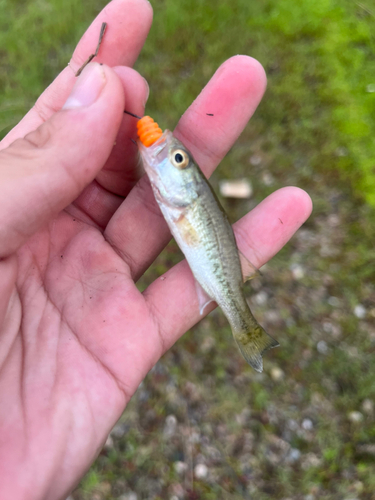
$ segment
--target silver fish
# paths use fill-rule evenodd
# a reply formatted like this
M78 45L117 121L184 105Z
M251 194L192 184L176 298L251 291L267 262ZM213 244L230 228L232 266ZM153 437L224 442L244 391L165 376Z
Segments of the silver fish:
M197 289L202 314L206 305L213 300L221 307L231 326L234 338L245 360L256 370L261 372L263 368L262 355L266 350L278 346L278 342L267 334L254 318L246 301L243 291L243 284L240 260L232 228L224 211L204 175L194 160L191 154L184 146L169 130L165 130L161 137L153 144L147 148L139 140L138 145L145 170L150 180L155 197L174 238L184 254L194 276L208 297Z

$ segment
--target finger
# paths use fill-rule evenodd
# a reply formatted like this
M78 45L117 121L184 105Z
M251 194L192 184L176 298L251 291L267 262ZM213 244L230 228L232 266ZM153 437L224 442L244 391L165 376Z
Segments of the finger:
M122 123L117 136L115 145L103 169L98 175L97 180L104 188L120 196L126 196L134 185L139 180L140 166L140 162L137 145L130 139L137 140L137 119L129 115L124 113ZM147 82L141 75L131 68L125 67L116 67L114 69L123 83L127 110L140 116L144 116L144 111L149 91Z
M152 8L150 3L146 0L112 0L103 9L92 23L81 39L74 52L70 64L71 67L75 73L94 51L97 45L99 33L103 22L107 22L107 27L99 52L97 59L111 67L116 66L132 66L135 62L142 48L152 23Z
M266 80L263 68L256 60L246 56L236 56L226 61L217 71L202 92L182 117L174 133L189 149L206 175L209 176L236 140L257 107L265 90ZM169 230L156 203L147 177L143 177L131 192L109 223L105 232L106 237L128 263L135 281L140 277L170 239ZM143 244L147 236L147 245Z
M268 197L253 210L245 216L234 225L234 230L240 251L259 269L278 252L310 215L312 208L311 198L303 190L293 187L289 187L278 190ZM144 296L154 317L159 330L163 352L160 352L160 343L157 342L154 362L169 348L173 345L180 336L201 319L194 279L187 262L183 261L167 272L162 278L155 281L144 291ZM205 309L204 316L217 306L213 303Z
M138 148L130 139L137 137L136 126L137 120L128 115L124 114L112 151L102 170L98 174L94 182L89 184L74 202L75 206L88 215L95 224L104 229L110 219L125 197L136 183L143 172L139 161ZM131 68L125 67L115 67L114 70L122 82L125 95L126 108L139 115L143 116L144 108L148 95L148 84L141 75Z
M34 106L21 121L3 140L0 144L0 149L6 147L18 138L24 137L28 133L35 129L55 112L61 108L68 96L75 82L75 73L97 46L100 29L103 22L107 22L107 28L98 55L94 60L104 63L110 66L133 66L145 41L152 22L152 9L150 3L146 0L113 0L101 11L82 37L74 52L69 66L65 68L48 88L41 95Z
M0 152L0 212L3 220L0 229L0 258L8 255L17 249L32 234L76 198L86 185L93 180L109 156L123 115L124 97L121 83L117 75L109 68L92 62L78 79L63 109L55 114L46 122L23 139L19 139L6 149Z

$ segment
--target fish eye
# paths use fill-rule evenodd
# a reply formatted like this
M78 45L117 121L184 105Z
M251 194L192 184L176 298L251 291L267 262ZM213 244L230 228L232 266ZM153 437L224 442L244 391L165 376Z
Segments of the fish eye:
M175 151L172 154L171 161L173 165L177 168L181 170L186 168L189 164L189 158L188 154L184 151L180 149Z

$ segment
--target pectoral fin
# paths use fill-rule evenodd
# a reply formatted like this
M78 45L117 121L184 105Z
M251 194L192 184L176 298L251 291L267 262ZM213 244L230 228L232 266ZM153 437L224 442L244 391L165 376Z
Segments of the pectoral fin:
M262 276L262 273L243 255L239 250L239 256L240 260L243 279L244 283L252 279Z
M205 308L211 303L215 301L207 294L196 280L195 281L195 286L197 294L198 301L200 313L201 316L203 316Z

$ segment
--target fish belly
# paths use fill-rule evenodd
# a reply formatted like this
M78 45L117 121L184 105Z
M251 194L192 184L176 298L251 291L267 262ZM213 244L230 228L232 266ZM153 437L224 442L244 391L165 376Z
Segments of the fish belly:
M230 323L234 338L245 360L256 370L261 372L263 368L262 354L268 349L278 346L278 342L267 334L254 318L246 301L242 287L242 277L241 266L237 248L231 226L218 207L207 206L212 204L210 199L210 203L203 205L198 203L191 207L172 212L166 207L161 207L165 218L177 243L184 254L194 276L196 280L206 293L210 297L219 305Z

